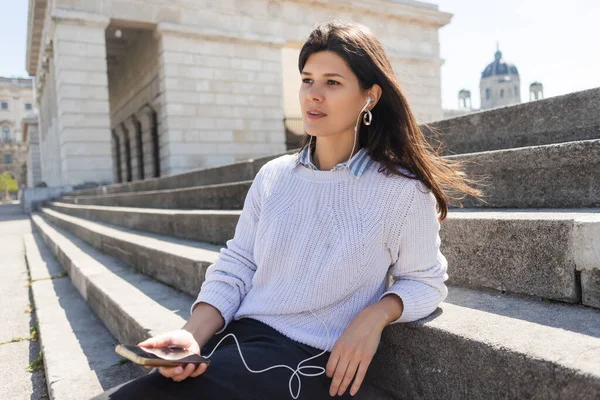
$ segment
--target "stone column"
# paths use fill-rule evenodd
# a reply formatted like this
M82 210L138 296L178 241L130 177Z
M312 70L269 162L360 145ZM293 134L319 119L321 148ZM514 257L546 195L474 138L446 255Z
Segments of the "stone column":
M180 173L195 168L218 166L246 159L284 152L286 148L283 121L283 101L281 59L281 50L284 40L253 35L233 37L197 28L169 23L159 23L155 33L159 41L159 55L160 115L161 155L164 159L164 174Z
M112 141L112 149L113 171L113 181L116 183L122 182L121 163L121 143L120 138L114 128L111 133Z
M142 145L144 165L144 179L160 176L160 164L158 166L154 163L160 163L160 152L157 151L153 137L153 133L156 128L154 118L155 112L150 106L146 105L135 114L135 115L141 125L142 133ZM159 145L159 140L155 143Z
M28 146L27 165L27 187L31 188L42 181L41 166L40 156L39 139L38 122L37 115L29 115L22 119L22 131L25 136L26 134L26 141Z
M109 17L96 14L59 9L52 9L52 17L54 28L52 37L55 62L55 74L58 123L58 139L61 152L61 163L62 183L74 185L89 181L104 183L112 183L111 142L106 55L105 29L109 22Z
M141 179L139 168L139 160L138 156L141 149L138 149L137 134L137 127L135 117L130 116L124 121L125 131L128 136L130 148L131 164L131 168L132 180L137 180Z
M132 180L131 150L131 145L129 141L129 137L127 129L124 123L120 123L114 128L116 133L119 138L120 146L121 174L122 178L122 182L128 182Z
M136 163L137 167L136 167L138 179L142 180L146 178L147 174L145 166L146 162L145 158L147 157L148 150L147 145L144 144L143 129L139 120L134 113L131 117L133 124L135 128L135 139L137 155L136 157L137 161Z
M47 40L44 45L40 61L41 61L36 78L36 100L38 101L39 137L40 159L41 167L42 181L50 187L64 185L63 180L63 175L61 169L62 152L59 143L59 117L57 107L56 82L55 80L56 74L56 61L54 57L52 40Z

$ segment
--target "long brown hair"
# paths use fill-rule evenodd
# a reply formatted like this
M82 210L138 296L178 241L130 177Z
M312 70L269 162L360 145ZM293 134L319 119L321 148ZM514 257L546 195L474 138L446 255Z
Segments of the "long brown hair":
M391 173L422 181L433 193L437 200L437 210L441 215L439 220L443 221L447 216L449 200L462 200L467 194L481 199L483 193L469 185L477 182L470 179L461 170L463 162L441 158L443 145L440 139L438 149L434 150L418 125L390 63L385 50L381 43L368 27L352 22L335 20L324 23L314 29L300 51L298 66L301 73L310 55L322 51L331 51L343 58L357 77L362 91L366 91L374 84L380 85L382 89L381 97L372 111L372 124L368 126L361 124L358 133L360 146L364 147L371 158L382 164L383 168L378 170L387 176ZM310 135L305 133L301 139L301 149L309 143ZM404 168L414 175L414 178L399 171L398 167ZM447 193L454 192L463 193L462 197L453 197ZM317 140L313 140L311 151L313 151ZM435 129L430 129L434 135L439 136Z

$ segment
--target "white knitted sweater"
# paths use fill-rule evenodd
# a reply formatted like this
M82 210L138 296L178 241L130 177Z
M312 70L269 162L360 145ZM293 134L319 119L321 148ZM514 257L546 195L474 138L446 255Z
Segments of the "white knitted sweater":
M248 317L261 321L293 340L330 352L336 341L357 315L366 307L377 302L386 294L393 293L402 299L404 307L402 316L392 323L412 322L430 315L447 296L447 260L439 250L440 240L435 198L420 181L394 175L387 177L376 170L382 165L376 161L357 179L347 168L325 171L309 169L298 163L298 154L287 154L267 162L257 173L248 192L234 235L221 250L218 260L209 267L197 299L192 308L199 302L209 303L220 311L226 323L220 334L233 319ZM388 288L388 273L394 277L394 283ZM322 322L329 328L329 344L327 331Z

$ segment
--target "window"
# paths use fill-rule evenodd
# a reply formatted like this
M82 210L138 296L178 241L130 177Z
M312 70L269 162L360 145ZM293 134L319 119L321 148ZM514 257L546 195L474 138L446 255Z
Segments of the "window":
M32 104L30 103L25 103L25 110L32 110Z
M490 88L486 88L486 100L489 100L491 96L491 90Z
M8 103L6 102L1 102L0 105L0 109L5 110L9 109L8 108Z
M10 154L4 154L4 163L7 164L11 164L12 162L12 155Z
M2 129L2 140L6 142L11 141L10 129L8 126L4 126Z
M504 96L504 89L501 89L500 92L500 97L503 98Z
M516 85L514 87L514 91L516 97L518 94L518 86Z

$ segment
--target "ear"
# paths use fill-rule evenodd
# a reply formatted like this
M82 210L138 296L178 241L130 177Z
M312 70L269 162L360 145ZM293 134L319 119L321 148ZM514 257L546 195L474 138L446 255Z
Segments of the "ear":
M371 102L369 105L368 109L371 110L375 107L378 102L380 98L382 93L382 89L378 84L374 84L368 91L367 96L371 98Z

